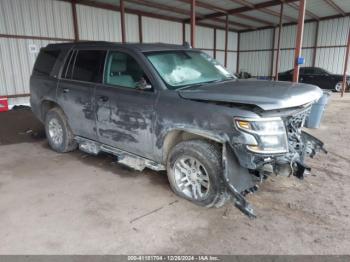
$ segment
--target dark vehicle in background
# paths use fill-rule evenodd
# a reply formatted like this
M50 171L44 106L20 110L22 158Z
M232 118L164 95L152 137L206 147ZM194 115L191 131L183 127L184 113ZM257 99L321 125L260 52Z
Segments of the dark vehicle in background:
M219 207L231 198L237 207L249 216L255 216L244 195L257 189L256 185L272 174L303 176L308 167L304 162L306 156L312 156L323 147L323 142L301 130L313 103L321 97L322 91L316 86L301 84L296 88L290 83L263 81L248 81L236 79L222 66L202 51L178 45L156 44L120 44L104 42L83 42L78 43L51 44L41 50L35 63L30 81L32 111L44 123L48 141L52 149L61 153L72 151L78 147L83 151L95 155L105 152L115 155L119 163L127 165L137 170L148 168L155 170L166 170L171 187L176 194L202 206Z
M340 92L342 88L343 76L338 74L333 74L329 72L324 69L316 67L301 67L300 69L299 82L304 83L316 85L322 89L326 89L335 91ZM280 81L293 81L293 69L286 71L278 74L278 76ZM350 76L347 76L347 88L350 84Z

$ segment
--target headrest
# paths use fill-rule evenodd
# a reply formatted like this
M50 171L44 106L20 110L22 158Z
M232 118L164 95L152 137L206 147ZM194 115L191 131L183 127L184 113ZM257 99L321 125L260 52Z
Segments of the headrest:
M116 53L112 55L111 59L110 72L125 72L127 68L127 55L125 54L120 53Z

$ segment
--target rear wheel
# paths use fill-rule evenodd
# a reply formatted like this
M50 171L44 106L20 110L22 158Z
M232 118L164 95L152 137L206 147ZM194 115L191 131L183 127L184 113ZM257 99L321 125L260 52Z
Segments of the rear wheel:
M223 170L221 152L219 146L215 145L203 140L191 140L179 143L173 148L169 154L167 164L167 171L168 177L171 187L176 194L198 205L211 207L212 206L222 206L228 198L223 184L222 175Z
M61 109L56 107L49 110L46 115L45 120L45 128L46 134L50 147L57 152L63 153L64 152L68 152L73 150L77 148L77 144L74 140L73 134L68 124L66 117Z
M341 92L342 88L342 82L338 82L335 86L335 88L334 88L336 92Z

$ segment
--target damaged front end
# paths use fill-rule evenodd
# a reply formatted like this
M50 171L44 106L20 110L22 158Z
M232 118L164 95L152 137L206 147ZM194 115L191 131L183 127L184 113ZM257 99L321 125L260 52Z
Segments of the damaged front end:
M237 130L243 133L248 143L243 144L234 142L225 144L223 148L223 155L224 177L228 190L233 197L235 205L244 213L250 217L255 217L254 213L252 208L245 198L245 194L256 190L259 183L272 174L288 176L293 175L303 180L305 174L311 170L304 162L306 157L312 157L319 151L327 152L324 148L323 142L302 130L305 122L310 112L311 105L307 105L300 109L296 110L292 113L278 117L255 119L235 119Z

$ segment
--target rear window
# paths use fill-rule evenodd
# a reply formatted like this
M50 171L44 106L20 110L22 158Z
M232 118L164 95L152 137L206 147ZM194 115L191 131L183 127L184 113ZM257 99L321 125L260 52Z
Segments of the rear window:
M104 62L106 54L106 51L102 50L77 50L79 51L74 51L69 54L66 61L63 71L62 78L70 79L87 82L102 82L102 74Z
M36 61L33 71L34 74L42 75L46 76L50 75L51 72L60 53L60 50L48 50L42 49L39 54Z

